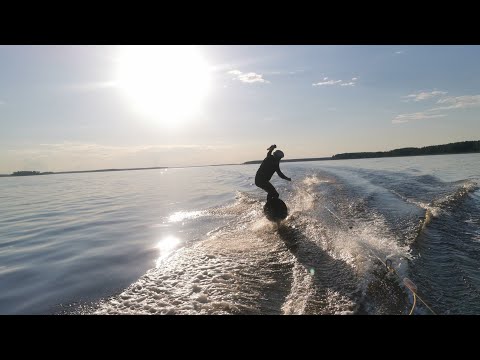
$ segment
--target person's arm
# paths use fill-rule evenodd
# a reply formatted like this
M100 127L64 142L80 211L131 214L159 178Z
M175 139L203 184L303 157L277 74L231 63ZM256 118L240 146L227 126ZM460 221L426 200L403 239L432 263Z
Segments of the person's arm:
M267 154L267 157L272 154L272 152L276 147L276 145L272 145L266 150L269 150Z
M290 181L291 181L291 178L288 177L284 175L281 171L279 167L279 165L277 165L277 167L276 171L280 178L281 177L283 179Z

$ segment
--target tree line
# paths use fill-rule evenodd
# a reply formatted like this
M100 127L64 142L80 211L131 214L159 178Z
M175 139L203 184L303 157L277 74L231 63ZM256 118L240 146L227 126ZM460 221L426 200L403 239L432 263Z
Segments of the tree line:
M336 154L331 157L335 160L342 159L375 158L382 157L411 156L426 155L455 154L460 153L473 153L480 152L480 141L466 141L462 142L458 142L441 145L428 146L419 148L413 147L403 148L382 152L366 152L346 153Z

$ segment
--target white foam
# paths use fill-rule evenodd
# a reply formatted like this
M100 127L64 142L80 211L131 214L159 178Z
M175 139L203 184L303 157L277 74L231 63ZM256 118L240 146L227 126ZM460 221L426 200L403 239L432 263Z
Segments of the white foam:
M296 262L293 269L293 281L292 285L291 290L285 302L282 307L282 310L285 315L300 315L305 313L305 309L308 301L310 297L313 284L313 279L308 273L306 269L300 264Z
M272 231L254 226L261 213L248 211L252 207L246 202L239 202L234 206L219 210L222 214L235 213L237 219L228 226L211 234L204 240L176 250L167 258L162 261L159 267L149 271L136 282L119 295L101 303L95 313L102 314L227 314L238 313L262 313L260 304L262 289L273 287L276 283L270 269L283 263L288 265L289 253L278 254L274 251L283 244L273 241L275 237ZM270 240L264 238L265 232L270 233Z
M205 211L178 211L169 216L168 219L169 222L178 222L199 217L205 215Z
M386 226L379 217L374 224L357 225L354 231L341 231L325 227L315 215L316 198L309 187L319 183L313 177L295 188L289 203L294 213L285 220L283 225L294 231L292 240L299 240L298 250L288 250L288 236L282 235L281 228L265 219L262 207L263 203L246 193L240 193L234 203L222 208L210 209L203 214L231 218L227 224L208 233L204 239L181 248L174 246L167 249L168 256L162 258L157 267L151 270L120 294L101 303L95 313L100 314L314 314L350 314L355 312L356 305L353 294L355 286L351 284L356 275L361 287L365 287L368 282L368 275L376 259L369 254L374 251L383 259L387 257L405 257L409 251L397 245L395 239L387 234L379 234ZM344 289L338 287L339 280L346 285ZM397 261L394 266L403 266L403 262Z

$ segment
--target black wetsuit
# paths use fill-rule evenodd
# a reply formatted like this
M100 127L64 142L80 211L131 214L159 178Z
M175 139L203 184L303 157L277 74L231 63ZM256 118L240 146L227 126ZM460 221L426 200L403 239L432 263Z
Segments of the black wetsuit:
M284 175L280 170L279 165L280 160L271 155L271 151L270 150L265 159L264 159L257 172L255 178L255 185L264 190L268 193L267 201L273 198L278 198L279 194L274 187L269 181L275 172L282 178L288 180L289 178Z

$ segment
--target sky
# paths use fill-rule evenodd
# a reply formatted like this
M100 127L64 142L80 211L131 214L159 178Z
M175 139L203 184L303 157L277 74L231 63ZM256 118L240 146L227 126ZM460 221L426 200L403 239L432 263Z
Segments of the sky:
M285 159L329 156L346 152L383 151L404 147L417 147L480 139L480 46L375 45L253 46L111 46L59 45L55 46L0 46L0 175L22 170L65 171L141 167L202 165L245 162L264 158L268 147L274 144L285 153Z

